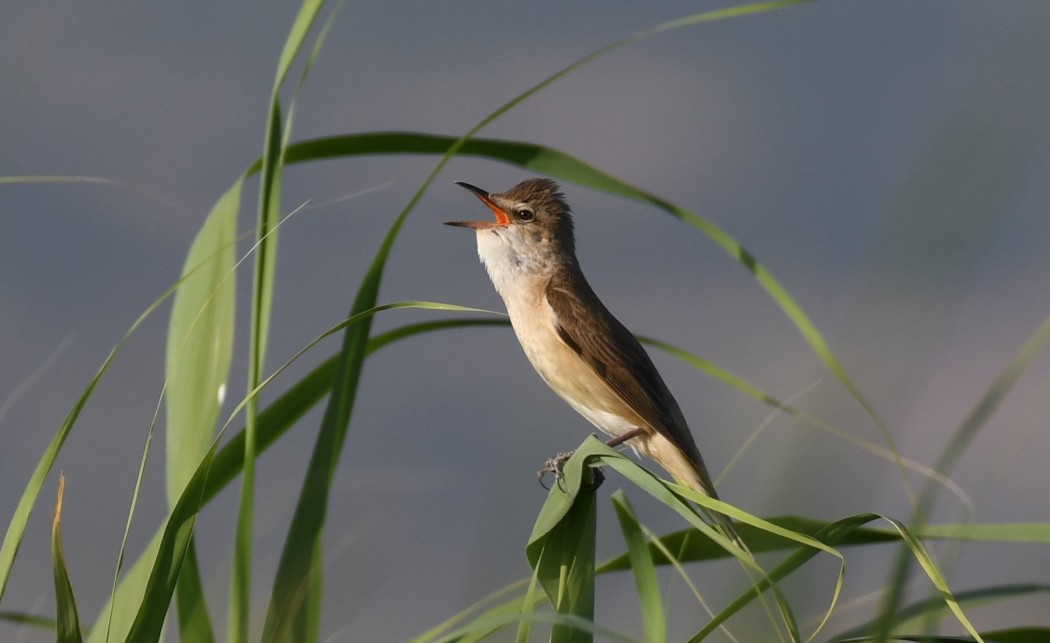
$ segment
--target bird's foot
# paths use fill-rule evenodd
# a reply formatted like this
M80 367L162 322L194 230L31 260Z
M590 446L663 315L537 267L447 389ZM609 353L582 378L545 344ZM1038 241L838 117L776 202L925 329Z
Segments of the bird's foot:
M576 451L568 451L559 453L547 459L543 467L537 473L540 484L543 488L549 491L551 489L544 483L545 477L549 472L554 475L555 482L560 490L564 492L565 490L563 483L564 477L563 469L564 465L573 455ZM604 482L604 475L600 468L592 468L592 483L582 486L580 491L594 491Z
M575 451L568 451L559 453L549 458L545 461L544 465L537 473L540 485L549 492L550 488L545 483L545 478L548 473L553 473L555 482L562 491L564 491L563 482L564 477L563 470L565 462L572 457Z

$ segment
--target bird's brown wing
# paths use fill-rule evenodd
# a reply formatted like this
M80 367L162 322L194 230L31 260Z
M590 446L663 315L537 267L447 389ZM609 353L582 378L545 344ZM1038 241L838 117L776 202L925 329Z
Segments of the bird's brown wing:
M678 404L666 386L648 355L632 333L610 313L584 281L582 287L569 288L553 279L547 286L546 297L554 313L559 337L586 362L633 411L647 423L649 428L662 434L684 453L696 466L704 484L714 491L701 457ZM594 332L584 330L589 326L581 321L588 320Z

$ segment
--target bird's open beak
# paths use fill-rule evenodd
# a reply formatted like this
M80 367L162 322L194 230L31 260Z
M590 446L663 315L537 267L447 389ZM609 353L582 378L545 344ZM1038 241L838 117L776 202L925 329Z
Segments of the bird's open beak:
M496 218L495 222L485 221L456 221L446 222L447 225L477 229L491 228L510 224L511 220L507 213L494 202L491 199L487 191L465 182L455 181L456 184L474 193L487 207L491 209Z

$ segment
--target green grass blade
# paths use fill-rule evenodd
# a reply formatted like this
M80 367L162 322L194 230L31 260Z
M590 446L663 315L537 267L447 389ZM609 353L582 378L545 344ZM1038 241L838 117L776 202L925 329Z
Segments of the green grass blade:
M256 248L254 264L248 359L248 375L247 388L250 392L257 387L262 375L271 314L278 237L276 229L280 219L280 171L282 151L281 114L279 101L275 90L269 115L260 194L259 212L256 230ZM252 395L246 408L245 453L240 500L233 555L227 639L233 643L247 643L249 636L254 503L254 478L256 450L257 399Z
M862 514L835 521L822 529L812 538L822 545L818 548L807 544L799 549L769 573L767 577L756 586L746 591L736 599L700 631L689 641L701 641L723 624L729 617L738 612L755 599L759 591L764 591L769 583L780 581L799 568L822 550L831 552L842 561L832 601L817 629L807 640L812 640L823 627L833 611L841 591L845 570L844 557L834 548L839 542L861 526L879 518L874 514Z
M1025 598L1043 594L1050 594L1050 585L1038 584L1011 584L979 588L960 592L955 595L959 604L971 608L975 608L1013 599ZM913 620L917 626L923 624L932 614L935 621L939 620L946 608L943 600L939 597L932 597L904 607L898 612L899 624L896 629L900 632L906 631ZM876 623L872 621L847 630L835 636L833 640L861 639L874 630ZM991 641L1004 641L1010 638L1001 638L1001 633L994 634L987 632L981 635ZM1042 641L1050 638L1032 639Z
M627 548L627 552L638 592L646 641L651 642L667 641L666 619L663 609L660 588L652 553L646 543L642 529L625 494L619 489L611 498Z
M899 533L911 552L915 560L924 571L934 587L939 593L944 603L968 633L980 643L983 643L983 639L966 616L956 599L953 595L943 574L932 557L916 536L902 523L893 519L885 518Z
M305 0L302 4L284 44L278 63L272 94L275 98L282 86L299 52L306 41L306 37L316 20L318 14L324 4L323 0Z
M166 456L167 493L170 507L174 505L212 441L233 352L234 316L236 285L236 226L240 203L241 183L239 180L215 205L191 245L173 302L167 342L166 363L166 417L167 423Z
M139 607L126 639L127 643L151 642L159 640L166 616L180 575L182 564L192 541L192 536L210 463L214 452L214 447L206 453L197 470L188 482L166 523Z
M39 616L22 612L10 611L0 611L0 621L14 624L34 627L49 630L53 632L57 631L57 622L52 618Z
M236 289L236 228L242 185L240 179L218 200L192 243L183 268L183 277L174 298L168 335L166 359L166 467L168 504L172 508L212 441L233 354L234 317ZM179 629L183 639L208 643L214 639L196 563L193 547L178 589Z
M912 531L916 537L924 540L969 541L996 543L1050 544L1050 523L1021 523L1017 524L963 524L927 525ZM686 529L659 536L659 545L650 543L650 553L656 566L673 563L663 554L664 550L673 551L678 562L696 562L724 558L730 554L696 529ZM895 529L855 527L836 538L836 547L878 545L898 542L902 539ZM775 533L742 523L737 530L754 553L779 551L796 546L792 541L786 540ZM764 519L769 523L791 532L819 539L819 535L840 521L826 521L797 516L781 516ZM605 561L598 566L598 574L625 570L631 567L631 558L626 552Z
M965 524L953 525L924 525L911 529L916 536L923 539L939 539L944 540L1038 544L1050 544L1050 522L1036 523Z
M654 565L661 566L676 563L688 563L721 559L730 555L723 547L697 529L685 529L663 535L649 544L649 553ZM770 552L796 548L799 543L792 539L786 539L775 532L742 523L736 526L742 538L754 553ZM788 532L810 537L815 540L822 540L817 536L839 522L819 520L796 516L781 516L764 519L768 523ZM896 533L882 529L857 527L837 538L835 547L875 545L899 542L900 538ZM598 573L607 573L629 569L632 565L630 554L626 552L605 561L598 566ZM674 562L665 555L665 551L674 552Z
M1020 627L1001 630L991 631L984 633L984 637L989 641L997 643L1041 643L1050 640L1050 627Z
M733 542L707 524L699 515L694 505L729 516L736 522L755 526L810 548L828 553L845 563L841 553L817 540L775 525L718 500L713 499L682 486L664 481L592 436L579 447L566 465L566 474L576 470L569 467L576 458L582 461L591 460L616 470L633 484L673 510L709 538L734 555L745 569L762 580L754 589L752 599L761 595L758 587L772 589L784 625L791 640L800 640L797 625L790 606L771 577L759 566L751 554L742 550ZM843 568L840 564L840 571L830 603L828 614L837 602L843 582ZM731 611L727 608L716 620L719 625L740 609L741 605ZM578 489L578 484L564 484L565 495L570 496ZM534 537L542 525L538 519ZM551 520L556 514L546 519Z
M554 486L538 517L526 549L526 555L548 599L558 614L572 616L589 623L593 622L594 612L595 539L596 535L596 482L600 481L599 474L589 467L585 467L582 459L572 458L566 464L562 482L566 488L563 494ZM553 628L550 639L553 643L584 642L592 640L592 632L577 627L572 623L558 622Z
M248 361L248 391L254 390L261 379L269 333L278 240L276 230L281 218L280 203L282 170L286 139L291 129L290 124L282 131L280 89L323 4L323 0L305 0L301 6L280 55L269 107L260 185L259 212L256 234L257 244L253 275L253 288ZM248 643L249 633L252 544L252 529L254 510L254 469L257 447L257 400L252 396L246 410L245 453L239 515L237 525L229 616L228 640L234 643Z
M191 539L181 568L176 586L176 605L180 640L198 643L213 643L215 639L200 573L196 550L195 541Z
M258 446L261 452L273 444L283 435L330 390L336 369L338 356L333 356L290 387L258 416ZM113 617L112 631L117 640L123 639L130 628L138 606L145 591L153 562L157 557L164 528L158 531L130 569L121 579L114 595L101 612L89 640L93 643L104 641L109 613L113 605L118 605ZM236 478L242 469L244 458L244 429L242 429L214 455L202 496L202 505L210 501ZM470 318L417 323L393 329L371 339L365 352L369 355L392 343L422 334L451 328L505 323L500 320L489 320Z
M64 556L61 532L61 519L65 480L63 475L59 477L57 497L52 528L52 550L54 581L56 594L57 632L56 640L60 643L80 643L82 639L79 620L73 590Z
M515 643L528 643L531 639L531 631L534 615L538 606L545 602L550 603L540 586L538 569L534 568L532 573L528 579L528 586L524 596L520 601L516 601L515 611L518 625L515 638ZM477 628L477 620L467 627Z

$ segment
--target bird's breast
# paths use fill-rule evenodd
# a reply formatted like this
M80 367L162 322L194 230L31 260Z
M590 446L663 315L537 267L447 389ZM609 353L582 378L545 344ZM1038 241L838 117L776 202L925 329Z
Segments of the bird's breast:
M529 361L544 381L573 408L603 432L615 436L641 426L641 420L558 334L556 315L545 297L551 269L549 258L512 229L488 228L477 230L478 254L490 278L505 304L518 340Z
M640 420L576 351L565 343L558 334L555 315L546 300L545 286L518 298L505 299L515 333L525 354L536 371L551 388L575 410L603 432L616 436L640 426Z

